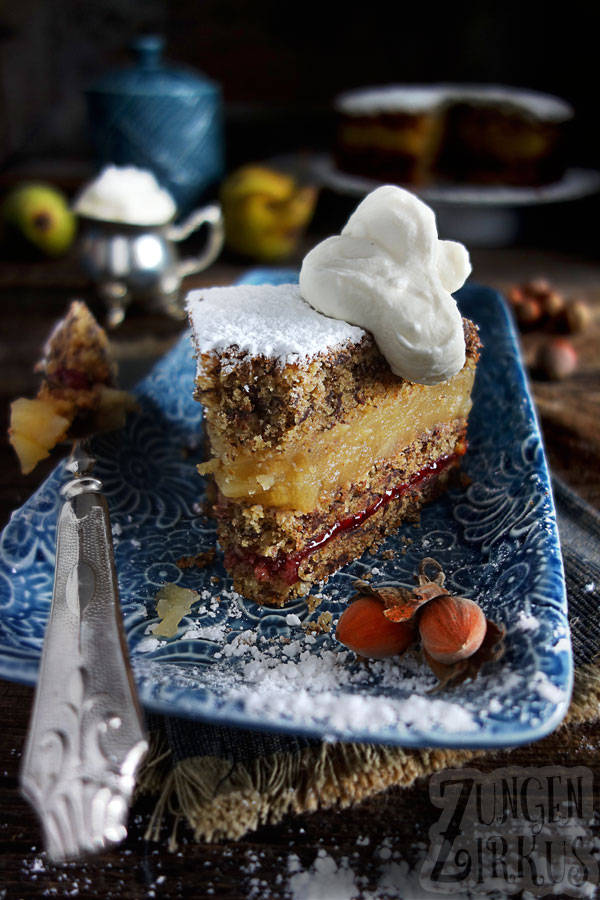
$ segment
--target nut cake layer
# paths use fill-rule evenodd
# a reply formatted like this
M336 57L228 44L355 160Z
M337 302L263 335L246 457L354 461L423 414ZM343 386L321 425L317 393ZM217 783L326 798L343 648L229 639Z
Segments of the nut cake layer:
M255 353L234 343L214 348L201 341L202 292L193 292L199 299L191 316L197 357L196 399L203 404L213 455L225 461L234 460L241 450L260 451L266 448L283 451L288 444L297 443L310 433L331 428L337 422L343 422L350 411L368 402L376 403L391 386L397 386L399 378L393 374L370 334L359 328L348 326L351 332L325 350L303 358L294 352L293 358ZM477 329L466 318L463 322L467 357L474 358L480 345ZM291 289L294 303L299 302L299 288L295 285L278 286ZM311 310L315 320L335 321ZM311 318L306 327L314 325ZM274 286L261 286L258 290Z

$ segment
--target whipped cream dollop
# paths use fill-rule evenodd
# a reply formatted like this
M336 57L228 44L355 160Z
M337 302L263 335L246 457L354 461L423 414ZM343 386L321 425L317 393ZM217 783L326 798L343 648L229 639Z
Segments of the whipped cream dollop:
M176 214L176 204L170 193L160 185L152 172L132 166L122 167L110 165L104 168L97 178L84 187L74 203L74 211L81 215L100 220L135 225L161 225L171 220Z
M463 285L471 270L468 252L462 244L438 239L434 212L413 194L396 186L386 185L371 192L359 205L340 234L326 239L310 251L304 259L300 275L300 289L305 300L325 315L341 319L370 331L394 373L410 381L430 385L445 381L460 371L465 361L465 343L461 315L451 294Z

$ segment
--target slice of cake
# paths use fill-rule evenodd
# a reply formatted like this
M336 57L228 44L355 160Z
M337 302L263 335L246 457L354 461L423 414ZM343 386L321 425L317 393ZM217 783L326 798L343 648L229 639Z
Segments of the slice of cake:
M18 456L24 474L30 473L40 460L48 456L51 449L61 441L123 426L127 412L137 407L131 395L116 388L116 368L111 359L107 336L83 301L73 301L65 317L57 323L45 346L43 358L35 368L44 375L36 399L20 398L12 402L9 438Z
M299 284L228 287L194 291L187 298L197 359L196 397L204 406L211 457L199 470L215 479L218 538L237 591L259 602L283 605L289 598L309 594L310 588L368 549L373 550L404 520L415 516L424 503L444 490L467 448L466 431L480 342L474 324L461 320L452 297L441 282L456 283L462 255L445 242L429 240L434 216L424 204L397 188L384 188L364 200L340 236L318 246L306 259ZM326 316L306 301L316 291L324 305L333 306L331 273L345 299L354 297L359 307ZM385 297L388 311L399 297L404 298L395 318L404 321L405 336L386 341L385 332L394 332L386 313L372 314ZM408 240L392 242L397 258L404 258L410 246L410 260L394 261L384 244L395 228L403 233L409 220L412 232ZM376 221L392 212L396 222L377 236ZM367 309L370 330L347 321L360 320ZM388 266L398 277L394 284L383 273ZM343 273L340 259L350 266ZM401 371L419 375L408 379Z

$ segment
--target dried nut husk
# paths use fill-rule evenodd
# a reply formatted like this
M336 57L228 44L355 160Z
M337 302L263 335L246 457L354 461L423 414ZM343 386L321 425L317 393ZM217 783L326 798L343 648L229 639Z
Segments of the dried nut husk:
M486 631L486 618L480 605L467 598L444 595L432 600L422 609L419 621L419 630L424 649L434 660L446 664L452 664L469 657L475 653L482 644Z
M431 557L422 558L419 568L418 575L416 579L419 586L424 586L433 583L443 587L446 577L441 565L438 561Z
M342 614L336 628L336 637L339 642L360 656L373 659L382 659L403 653L415 640L415 628L408 622L393 622L384 616L385 607L383 602L374 596L365 594L358 597Z
M434 582L430 582L422 587L414 589L407 597L395 599L392 602L389 597L384 599L386 607L384 611L384 616L394 622L407 621L415 616L420 607L437 597L447 595L447 591Z

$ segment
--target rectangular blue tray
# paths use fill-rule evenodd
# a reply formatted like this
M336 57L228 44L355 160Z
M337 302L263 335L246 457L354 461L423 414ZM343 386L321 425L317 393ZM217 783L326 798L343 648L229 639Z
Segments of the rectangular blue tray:
M137 388L142 414L130 418L123 432L96 439L96 476L102 478L111 513L123 613L140 697L147 709L221 724L347 740L383 742L408 746L498 747L536 740L555 728L567 711L572 684L572 662L563 571L551 490L544 451L511 320L500 296L489 288L468 284L456 295L462 312L479 326L484 348L476 380L467 454L462 468L471 479L467 488L455 490L426 507L419 527L405 525L374 557L367 555L336 574L319 592L323 600L314 616L300 599L283 610L261 607L234 594L218 553L215 564L204 570L180 570L176 560L214 545L214 523L201 513L203 482L196 470L203 409L192 399L195 365L187 334ZM499 662L486 666L475 681L432 694L436 680L416 655L359 666L330 633L309 639L290 613L305 621L329 609L336 620L353 592L353 579L374 572L374 582L412 585L420 559L432 555L444 566L451 592L478 599L489 616L507 627L507 652ZM59 489L66 477L62 463L14 516L0 537L0 676L34 684L51 599ZM156 620L154 596L164 581L199 590L201 599L181 623L177 637L158 641L147 630ZM296 281L296 272L264 270L250 273L247 282Z

